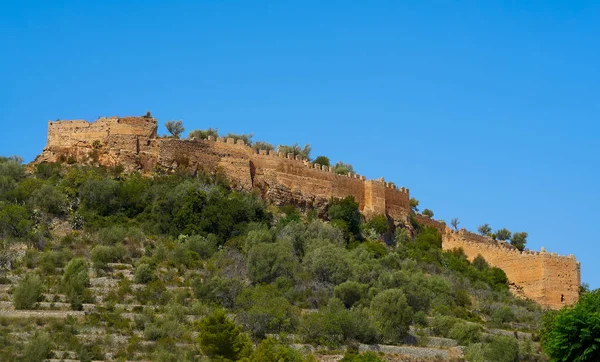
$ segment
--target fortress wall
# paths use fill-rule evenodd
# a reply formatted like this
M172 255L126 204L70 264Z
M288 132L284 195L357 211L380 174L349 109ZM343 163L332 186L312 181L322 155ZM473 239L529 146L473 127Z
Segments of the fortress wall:
M435 228L443 234L446 232L447 225L444 223L436 220L422 215L422 214L415 213L414 216L419 223L424 225L427 226ZM473 234L477 237L478 235ZM408 207L410 208L410 204Z
M542 259L543 271L543 284L545 300L543 303L555 308L559 308L565 305L570 305L575 303L579 300L580 273L580 263L576 261L575 256L559 256L554 253L539 253Z
M277 204L295 203L306 208L316 208L322 213L331 197L342 198L352 195L359 204L360 210L367 215L386 213L397 221L405 221L410 212L409 191L382 180L366 180L364 176L354 174L340 175L333 173L331 168L311 164L298 156L284 155L263 151L257 152L243 143L233 139L183 140L156 137L157 123L155 119L142 117L99 118L94 123L80 120L48 122L48 146L35 162L54 162L73 156L77 162L89 162L90 156L96 152L99 164L106 166L123 165L127 171L140 170L149 174L157 165L171 170L181 165L209 172L220 172L227 177L234 188L246 190L259 189L264 196ZM416 214L416 218L421 223L439 229L443 236L443 249L462 248L470 260L481 254L491 265L503 269L510 281L520 288L526 296L542 304L555 308L577 302L580 282L580 266L573 256L565 257L547 253L520 252L506 243L498 242L464 230L454 232L447 228L444 223Z
M105 141L108 136L110 127L108 122L100 118L98 121L92 123L82 120L48 122L48 129L47 148L66 147L73 147L82 142L87 142L91 144L95 140Z
M454 232L448 228L443 236L443 250L451 250L457 248L462 248L469 260L473 260L477 255L481 255L490 265L501 269L506 273L508 280L520 288L525 296L545 306L555 309L574 303L578 300L578 290L580 282L579 269L579 263L573 258L542 252L520 251L504 242L500 242L462 230Z
M150 118L136 117L116 118L118 117L107 118L103 117L93 122L88 122L83 120L63 121L48 121L48 133L47 148L60 147L74 147L83 143L91 145L96 141L104 143L108 142L109 138L113 138L126 135L146 139L155 138L157 127L156 120ZM118 145L124 148L131 147L129 144L132 138L125 138L123 143ZM112 143L118 142L113 140Z
M385 200L386 210L387 214L396 220L405 220L410 212L410 201L409 190L404 188L398 189L393 185L385 189Z
M328 200L332 197L341 198L352 195L359 204L359 207L364 207L364 191L363 187L364 181L359 178L340 175L313 165L307 162L299 160L284 158L276 154L269 155L261 154L252 154L252 162L256 170L255 184L260 187L272 187L276 185L280 185L288 189L293 193L300 194L310 199L321 199Z

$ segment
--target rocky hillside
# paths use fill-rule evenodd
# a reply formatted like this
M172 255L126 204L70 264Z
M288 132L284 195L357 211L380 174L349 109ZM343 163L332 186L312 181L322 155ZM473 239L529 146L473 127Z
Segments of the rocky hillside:
M42 163L29 174L17 158L1 158L0 169L0 360L36 361L51 360L166 361L231 360L268 361L545 361L537 337L542 308L532 302L512 297L504 271L490 267L482 257L470 262L460 250L442 251L440 233L413 220L409 228L394 228L382 214L364 219L352 197L330 201L322 219L313 212L301 212L291 205L271 206L255 194L232 191L223 180L205 174L193 175L183 167L169 175L140 176L113 169Z

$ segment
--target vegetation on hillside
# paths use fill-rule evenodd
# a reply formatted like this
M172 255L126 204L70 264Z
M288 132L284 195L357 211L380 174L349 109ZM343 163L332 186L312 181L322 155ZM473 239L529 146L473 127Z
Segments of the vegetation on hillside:
M480 256L470 263L461 250L442 251L439 231L416 224L416 230L395 226L382 214L365 221L352 197L331 201L324 221L309 213L304 215L291 205L279 208L266 204L258 195L233 191L220 175L191 175L184 167L169 175L156 174L152 177L120 173L119 169L41 164L28 174L18 158L0 158L0 281L9 286L0 297L20 309L88 311L75 317L36 320L0 317L0 354L11 360L41 360L67 351L82 360L104 359L108 352L115 359L149 359L165 361L197 360L199 354L221 360L280 361L308 361L315 357L289 347L293 344L313 345L315 351L347 349L346 361L380 361L377 354L357 354L357 344L414 344L425 346L436 337L450 338L465 346L467 357L474 361L544 360L536 340L542 310L534 303L514 298L509 292L505 272L489 266ZM524 332L519 339L504 336L506 329Z

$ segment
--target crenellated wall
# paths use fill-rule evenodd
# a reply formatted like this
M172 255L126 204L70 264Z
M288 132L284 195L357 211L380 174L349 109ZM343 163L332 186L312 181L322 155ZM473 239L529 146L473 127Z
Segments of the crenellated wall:
M240 140L210 137L205 140L185 140L157 137L157 123L155 119L142 117L111 118L100 118L93 123L80 120L48 122L48 144L36 162L53 162L71 159L79 163L93 161L106 166L123 165L127 171L137 170L148 173L159 167L173 169L180 165L224 174L236 189L247 190L258 189L267 198L276 204L292 203L304 207L314 207L322 211L331 198L341 198L352 195L359 204L360 210L367 215L386 214L397 220L405 219L410 211L409 200L409 190L404 188L398 189L394 184L382 180L368 180L364 177L356 174L340 175L333 172L333 168L310 163L298 156L288 155L262 150L256 151Z
M310 163L300 157L263 150L256 151L239 140L209 137L205 140L182 140L157 136L157 122L154 118L140 117L110 117L88 122L82 120L49 122L47 146L34 163L63 161L111 166L122 165L126 171L140 171L149 175L157 168L172 170L182 165L194 170L202 170L227 176L233 188L241 190L257 190L275 205L294 204L306 209L311 208L324 213L331 198L343 198L351 195L359 204L360 210L366 215L385 214L398 222L405 223L411 211L409 190L403 187L399 189L396 185L383 179L371 180L356 174L340 175L333 172L333 168ZM443 236L443 249L462 248L471 260L480 254L492 265L503 269L512 283L526 296L546 306L556 308L577 302L580 282L579 264L573 256L564 257L546 253L520 252L511 246L465 231L453 232L441 222L416 214L417 222L439 229Z
M576 303L579 297L580 275L580 265L573 255L567 256L560 256L555 253L526 251L522 252L505 242L493 240L464 230L454 231L447 229L443 235L443 250L449 250L461 248L471 261L479 254L491 265L500 268L505 272L510 282L519 288L525 296L545 306L555 309L571 304Z

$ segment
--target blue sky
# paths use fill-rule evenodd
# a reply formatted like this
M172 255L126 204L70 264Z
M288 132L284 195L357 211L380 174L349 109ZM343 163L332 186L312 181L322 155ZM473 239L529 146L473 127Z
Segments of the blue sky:
M99 116L144 114L149 109L161 122L182 119L187 129L217 127L222 132L254 133L255 139L276 143L311 143L314 156L322 154L354 165L356 170L370 178L382 177L406 188L440 219L460 218L462 226L472 229L483 223L529 233L529 248L575 254L582 264L582 280L597 289L600 285L598 221L600 217L600 141L600 2L594 1L220 1L29 1L7 2L0 5L0 155L19 154L30 162L44 147L48 119L95 119Z

